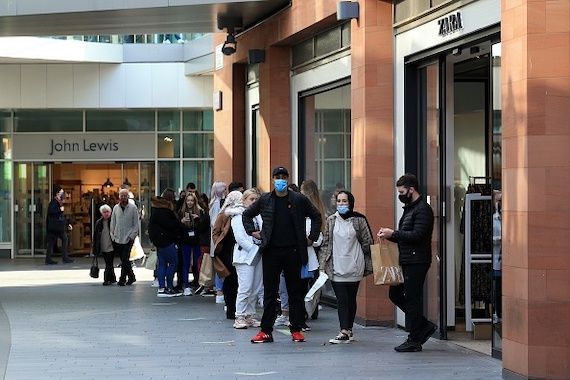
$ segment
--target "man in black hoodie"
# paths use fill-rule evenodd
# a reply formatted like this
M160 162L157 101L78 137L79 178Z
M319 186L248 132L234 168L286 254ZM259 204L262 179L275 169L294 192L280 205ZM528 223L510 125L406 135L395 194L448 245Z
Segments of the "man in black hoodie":
M423 287L426 275L431 264L431 245L434 217L431 207L423 198L419 192L419 182L414 174L406 174L399 178L396 184L399 199L404 205L404 211L398 226L398 230L393 230L389 228L380 228L377 236L397 243L399 248L399 261L403 271L404 283L390 287L389 296L393 303L406 313L406 319L409 324L410 332L407 341L394 349L399 352L416 352L422 350L422 346L437 329L436 325L426 319L423 314Z
M158 197L154 196L151 199L151 212L148 229L150 241L156 246L158 262L157 274L159 283L157 297L171 297L183 295L181 293L174 290L173 279L177 266L177 245L180 241L183 234L187 233L184 224L179 220L174 211L174 206L172 202L162 196ZM172 189L166 188L162 194L172 192Z

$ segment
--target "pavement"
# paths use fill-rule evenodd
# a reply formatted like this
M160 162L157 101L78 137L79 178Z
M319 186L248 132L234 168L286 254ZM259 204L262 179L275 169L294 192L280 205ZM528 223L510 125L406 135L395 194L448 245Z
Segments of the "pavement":
M250 378L277 379L501 379L501 361L444 341L430 339L420 353L397 353L392 348L405 340L406 333L396 328L354 326L356 342L334 346L327 341L339 331L336 310L324 306L316 321L308 321L313 330L305 334L307 342L293 343L286 328L278 328L274 333L275 343L253 344L249 341L258 329L236 330L232 328L232 321L225 319L223 305L215 304L214 297L198 297L156 298L156 289L151 287L152 271L135 267L137 282L130 287L102 286L102 280L89 278L90 259L80 257L72 264L44 266L43 259L0 260L0 377L10 380L29 379L246 379Z

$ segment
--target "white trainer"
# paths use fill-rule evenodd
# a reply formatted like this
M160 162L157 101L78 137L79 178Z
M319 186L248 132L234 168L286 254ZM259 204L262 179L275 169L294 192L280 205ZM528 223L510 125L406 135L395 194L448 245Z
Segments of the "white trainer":
M189 288L184 288L183 293L184 296L191 296L193 295L192 292L191 288L187 287Z
M159 286L159 282L157 278L155 278L152 283L151 286L151 287L156 288L160 287Z
M282 315L281 315L277 317L274 324L276 326L289 326L290 324L288 316Z
M250 327L260 327L261 323L260 321L256 319L251 316L246 316L245 320L249 328Z
M224 296L222 295L216 295L216 301L215 299L216 304L223 304L225 303Z
M236 316L235 323L234 321L233 327L236 329L247 329L249 325L248 324L246 318L243 316Z

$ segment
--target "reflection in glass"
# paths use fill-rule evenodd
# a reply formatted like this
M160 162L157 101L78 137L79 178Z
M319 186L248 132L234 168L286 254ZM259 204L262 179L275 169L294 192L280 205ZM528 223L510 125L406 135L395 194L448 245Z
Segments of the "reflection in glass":
M213 110L202 110L200 111L187 111L183 112L183 131L213 131Z
M172 188L176 192L180 185L180 161L158 161L158 167L159 183L158 194L168 187Z
M15 132L81 132L83 129L83 115L82 111L52 111L30 110L14 111L14 122Z
M9 242L11 239L11 228L10 217L11 211L10 200L10 194L12 179L11 162L4 162L0 161L0 232L0 242Z
M346 85L301 98L301 109L305 110L302 116L299 136L304 142L305 157L303 161L304 178L315 180L321 191L322 198L328 213L334 212L336 208L334 197L335 192L341 189L350 189L351 185L351 120L350 85Z
M213 158L214 140L213 133L207 133L201 134L191 133L193 134L186 133L183 137L183 150L184 158Z
M183 179L182 183L185 184L190 182L194 182L200 192L205 193L209 196L210 187L213 182L213 168L214 160L210 161L185 161L183 164Z
M180 157L180 153L179 134L174 132L173 134L158 134L157 142L158 154L158 158L176 158Z
M158 111L158 131L180 131L180 111Z
M86 131L155 131L155 111L141 110L133 111L127 110L129 111L86 111Z

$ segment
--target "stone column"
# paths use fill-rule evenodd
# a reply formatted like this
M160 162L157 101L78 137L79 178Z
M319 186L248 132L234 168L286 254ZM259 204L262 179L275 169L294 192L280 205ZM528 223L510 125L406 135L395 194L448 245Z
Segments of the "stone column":
M570 379L570 257L570 204L566 199L570 177L570 2L566 0L503 0L501 28L502 48L503 222L503 362L505 375L524 378Z
M352 189L356 199L356 208L363 211L368 218L375 237L378 226L394 226L394 197L395 191L393 113L393 48L392 5L390 1L366 0L360 2L360 19L352 21L351 27L352 93L351 108L352 116ZM366 322L389 324L393 322L395 307L389 300L387 294L388 287L374 286L371 275L361 285L358 297L358 318Z

